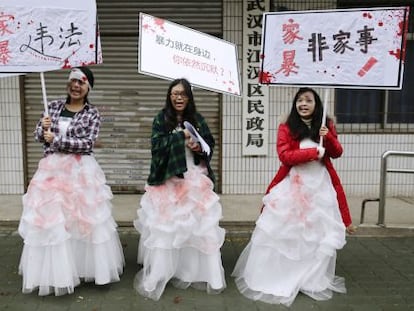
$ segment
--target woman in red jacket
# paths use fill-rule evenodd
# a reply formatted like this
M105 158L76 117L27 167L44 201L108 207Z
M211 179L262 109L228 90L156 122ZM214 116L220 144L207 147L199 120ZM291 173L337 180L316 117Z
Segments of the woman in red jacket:
M250 241L240 256L233 272L239 291L248 298L278 304L291 305L299 291L317 300L331 299L333 291L346 293L344 278L335 276L336 251L345 245L345 232L352 233L356 230L352 224L344 191L330 159L341 156L343 149L338 140L333 121L328 118L324 127L322 123L323 108L320 96L311 88L301 88L295 95L291 111L286 121L279 126L277 141L277 152L282 165L269 186L263 199L263 208ZM323 137L323 147L319 145L320 137Z

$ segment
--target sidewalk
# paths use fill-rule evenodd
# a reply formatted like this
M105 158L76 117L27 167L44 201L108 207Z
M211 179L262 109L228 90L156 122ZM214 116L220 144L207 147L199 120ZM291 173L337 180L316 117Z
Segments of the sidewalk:
M262 195L220 195L224 216L221 224L226 230L226 240L221 250L227 284L227 288L220 295L209 295L204 292L193 289L179 290L169 284L160 300L156 302L145 298L136 293L132 286L134 277L139 268L136 262L137 256L138 234L132 226L140 196L136 195L116 195L113 201L115 218L119 225L119 232L126 262L125 269L120 282L102 286L82 283L73 294L59 297L52 296L40 297L36 293L28 294L21 294L21 277L18 273L18 265L22 248L22 240L16 230L21 212L21 195L6 196L2 195L0 199L0 310L29 310L33 311L54 310L64 310L68 311L89 310L102 311L109 310L172 311L176 310L185 311L277 311L282 310L305 311L311 310L320 311L391 311L414 310L414 200L410 198L389 198L386 203L386 227L376 226L378 205L375 201L367 205L365 218L366 224L359 226L357 235L347 236L347 245L337 253L336 275L346 278L347 294L335 294L330 301L315 301L300 293L290 308L252 301L242 296L238 291L231 276L236 260L247 243L261 204ZM349 201L354 223L358 226L362 199L350 197Z
M234 284L234 279L230 276L239 255L248 241L248 237L240 237L229 233L222 248L222 258L226 277L227 287L221 294L212 295L190 288L186 290L179 290L168 284L160 300L156 302L145 298L136 293L133 287L133 279L139 268L136 263L137 253L138 235L133 228L123 227L119 230L126 261L125 269L120 282L103 286L99 286L89 283L83 283L75 289L75 294L57 297L53 296L39 297L37 293L21 294L21 277L17 274L22 245L22 240L15 230L0 229L0 281L0 310L33 311L55 310L76 311L134 310L145 311L266 311L292 310L297 311L401 311L414 310L414 237L347 237L347 243L343 249L338 252L336 274L346 279L347 294L335 294L330 301L315 301L300 293L290 308L258 302L251 301L240 294Z
M370 202L366 203L364 224L360 225L361 204L365 197L348 197L348 200L354 225L360 226L357 235L362 236L403 235L410 234L414 235L414 197L406 198L399 197L386 199L385 218L386 227L381 227L377 226L378 216L378 202ZM262 195L225 195L220 195L220 200L223 207L223 218L220 225L233 232L249 232L253 229L254 223L258 216L261 205ZM117 194L112 201L113 205L113 214L115 219L120 227L132 227L132 223L136 216L136 211L139 206L139 202L141 195L133 194ZM22 210L21 195L0 195L0 226L17 227Z

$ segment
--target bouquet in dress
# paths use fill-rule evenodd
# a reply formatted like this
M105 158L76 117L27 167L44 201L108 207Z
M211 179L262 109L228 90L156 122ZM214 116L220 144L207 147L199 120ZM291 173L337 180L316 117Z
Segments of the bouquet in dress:
M190 122L184 121L184 125L185 127L189 132L191 137L194 142L199 142L201 146L203 152L204 152L208 155L210 155L211 150L210 147L200 135L198 132Z

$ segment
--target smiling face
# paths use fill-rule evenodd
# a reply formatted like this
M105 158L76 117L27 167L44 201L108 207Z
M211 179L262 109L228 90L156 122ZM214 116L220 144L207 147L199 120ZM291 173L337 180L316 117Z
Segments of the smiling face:
M297 98L296 104L296 108L299 115L302 119L311 119L315 110L315 104L316 106L314 95L311 91L307 91L303 93Z
M87 81L80 80L76 79L72 79L68 82L67 91L72 100L79 100L84 99L87 95L89 91L89 85Z
M171 102L173 107L177 113L178 114L182 114L186 108L189 100L184 87L182 84L177 84L171 89L170 96Z

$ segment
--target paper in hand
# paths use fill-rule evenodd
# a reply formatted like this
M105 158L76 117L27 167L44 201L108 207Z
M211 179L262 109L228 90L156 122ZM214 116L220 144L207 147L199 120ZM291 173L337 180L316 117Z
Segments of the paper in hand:
M191 137L194 142L199 142L201 146L203 152L204 152L208 155L210 155L211 150L210 147L200 135L198 132L190 122L184 121L184 125L185 127L189 132Z

